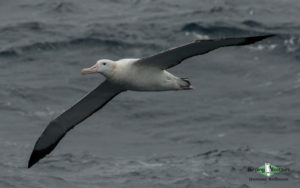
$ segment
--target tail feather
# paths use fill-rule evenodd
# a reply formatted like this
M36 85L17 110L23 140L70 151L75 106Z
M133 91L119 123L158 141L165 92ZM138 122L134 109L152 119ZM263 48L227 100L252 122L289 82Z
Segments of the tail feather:
M191 85L190 81L186 78L180 78L180 83L179 81L180 88L186 90L193 89L193 87Z

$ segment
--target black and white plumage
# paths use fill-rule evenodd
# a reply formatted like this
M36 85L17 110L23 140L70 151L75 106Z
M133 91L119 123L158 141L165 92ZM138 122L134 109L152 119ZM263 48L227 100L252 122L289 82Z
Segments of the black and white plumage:
M120 93L127 90L140 91L157 91L180 90L187 90L192 89L190 82L186 79L179 78L168 72L165 70L177 65L186 59L197 55L201 55L218 48L228 46L235 46L251 44L274 35L265 35L263 36L218 39L206 40L198 40L188 44L168 50L146 58L138 59L123 59L115 61L105 59L99 60L94 66L82 70L82 74L93 73L100 73L106 77L107 79L96 88L77 103L54 120L49 123L47 127L39 138L36 143L28 164L29 168L52 151L55 147L68 131L100 109L113 98Z

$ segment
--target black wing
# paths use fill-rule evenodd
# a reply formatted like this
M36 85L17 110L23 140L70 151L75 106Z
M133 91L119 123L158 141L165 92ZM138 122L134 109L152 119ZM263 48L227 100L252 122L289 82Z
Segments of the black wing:
M248 45L272 36L274 35L265 35L263 36L235 38L213 39L209 40L197 40L194 42L162 52L147 58L143 58L136 62L136 65L154 66L163 69L167 69L172 67L180 63L184 60L191 57L204 54L221 47L230 46Z
M52 151L68 131L100 109L107 103L117 95L121 92L125 90L113 84L108 81L106 81L101 84L95 89L77 103L54 120L49 123L49 124L37 141L36 143L28 164L28 168L29 168L41 159Z

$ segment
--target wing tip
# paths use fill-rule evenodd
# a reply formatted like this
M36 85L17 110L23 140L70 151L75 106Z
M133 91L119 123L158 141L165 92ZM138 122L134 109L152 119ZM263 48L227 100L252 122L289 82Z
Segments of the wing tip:
M35 150L34 149L30 157L28 164L28 168L30 168L35 164L42 158L47 154L41 151Z
M40 150L35 149L33 150L28 163L28 168L30 168L39 161L52 151L55 147L59 141L59 139L57 142L49 146L44 149ZM36 146L35 147L36 149Z
M265 35L255 36L245 38L245 41L239 45L245 45L254 43L265 39L270 37L277 36L274 34L269 34Z
M276 36L276 34L267 34L263 35L253 36L248 37L244 37L245 41L242 43L237 45L242 45L249 44L262 40L267 38ZM240 39L242 38L237 38L231 37L233 38L225 38L209 39L199 39L192 41L195 42L210 41L220 40L233 39Z

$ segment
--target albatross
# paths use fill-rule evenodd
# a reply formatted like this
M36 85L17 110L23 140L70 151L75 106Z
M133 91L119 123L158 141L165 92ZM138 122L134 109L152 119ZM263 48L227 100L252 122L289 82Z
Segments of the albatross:
M158 91L181 90L188 90L193 89L188 79L177 77L166 70L179 64L184 60L191 57L204 54L221 47L232 46L238 46L252 44L274 35L263 35L261 36L244 37L234 38L229 38L202 40L197 40L188 44L167 50L145 58L137 59L123 59L116 61L105 59L98 60L96 64L89 68L82 69L81 74L100 73L107 79L78 102L55 119L51 121L36 142L28 163L28 168L30 168L54 149L59 142L66 134L70 130L107 104L111 100L120 93L128 90L137 91Z

